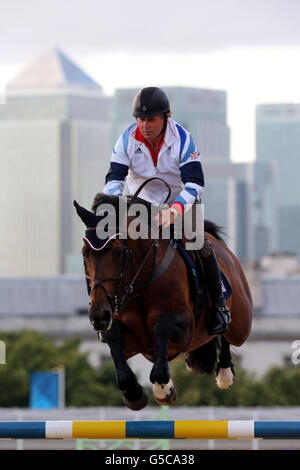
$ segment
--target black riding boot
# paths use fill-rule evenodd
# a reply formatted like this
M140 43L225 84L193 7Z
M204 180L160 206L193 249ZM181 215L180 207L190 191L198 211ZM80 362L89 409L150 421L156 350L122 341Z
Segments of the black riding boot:
M213 248L208 257L202 257L202 259L207 287L213 304L208 320L207 331L209 335L221 334L226 332L228 330L230 321L230 311L226 305L226 302L222 290L222 285L218 262Z

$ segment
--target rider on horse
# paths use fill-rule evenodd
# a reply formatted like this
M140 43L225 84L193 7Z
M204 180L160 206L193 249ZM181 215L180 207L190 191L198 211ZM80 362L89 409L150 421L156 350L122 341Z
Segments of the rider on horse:
M125 179L130 194L134 194L138 187L149 178L159 176L167 182L171 189L170 204L168 209L161 210L158 215L158 224L165 228L174 223L175 219L184 213L187 208L199 200L204 189L204 177L199 153L194 144L191 134L171 118L170 107L167 94L161 89L156 87L147 87L138 92L134 100L132 113L137 122L128 127L119 138L113 150L111 159L110 168L105 180L104 193L118 196L122 196ZM226 305L222 290L222 285L218 263L213 247L208 238L204 235L204 244L199 252L202 260L207 286L213 305L207 329L209 335L224 334L228 329L230 320L230 312ZM161 204L163 195L158 182L154 182L144 189L141 197L156 205Z

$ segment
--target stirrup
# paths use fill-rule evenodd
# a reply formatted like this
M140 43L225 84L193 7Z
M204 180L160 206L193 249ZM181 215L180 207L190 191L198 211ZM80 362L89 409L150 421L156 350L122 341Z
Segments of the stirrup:
M210 327L210 323L208 320L207 328L207 332L209 335L213 335L222 334L228 331L229 327L229 325L231 322L231 317L230 310L226 307L228 306L219 306L221 307L214 305L215 309L219 314L221 318L222 322L219 326L217 325L214 329ZM224 318L226 314L227 318ZM215 319L210 319L213 320Z
M231 313L229 308L225 305L225 306L216 307L218 311L227 315L228 317L228 324L232 323L231 322Z

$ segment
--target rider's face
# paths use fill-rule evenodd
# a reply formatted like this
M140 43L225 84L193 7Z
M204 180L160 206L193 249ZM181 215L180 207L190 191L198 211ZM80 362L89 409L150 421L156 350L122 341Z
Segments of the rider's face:
M158 138L162 131L164 126L164 119L163 115L158 115L160 116L156 116L148 118L137 118L138 124L141 132L144 138L149 141L155 141L156 138Z

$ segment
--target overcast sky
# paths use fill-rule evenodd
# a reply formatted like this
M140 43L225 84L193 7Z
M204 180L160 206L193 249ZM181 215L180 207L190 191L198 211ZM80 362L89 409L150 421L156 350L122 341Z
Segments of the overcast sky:
M106 93L112 93L116 87L160 85L184 85L226 90L228 94L228 122L231 128L232 156L234 160L251 160L255 157L254 134L255 105L262 102L300 102L300 0L143 0L62 0L0 0L0 89L20 72L23 67L54 46L59 47L97 81L101 84Z

